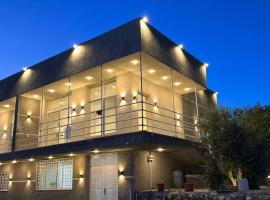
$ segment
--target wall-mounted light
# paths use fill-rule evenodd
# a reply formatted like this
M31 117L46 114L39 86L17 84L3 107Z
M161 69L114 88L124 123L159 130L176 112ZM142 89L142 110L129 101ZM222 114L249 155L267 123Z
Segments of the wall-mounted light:
M137 96L135 94L133 97L133 101L136 102L137 98Z
M27 116L27 119L30 119L31 117L31 115L29 113Z
M6 134L7 133L7 129L5 127L3 130L3 134Z
M27 178L28 183L31 179L31 177L29 175Z
M158 104L155 100L154 105L156 108L158 105Z
M12 181L14 179L11 177L9 177L9 181Z
M121 97L122 101L125 101L125 96L123 96Z
M118 172L119 179L120 178L124 178L125 174L124 170L122 170Z
M185 48L184 47L184 46L185 45L181 44L177 46L181 49Z

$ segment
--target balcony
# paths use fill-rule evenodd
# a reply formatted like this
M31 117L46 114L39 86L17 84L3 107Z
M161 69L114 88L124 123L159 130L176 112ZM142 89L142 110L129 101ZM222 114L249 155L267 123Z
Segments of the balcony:
M206 96L204 92L206 88L147 54L142 52L131 55L87 70L37 89L25 93L15 98L0 103L0 127L4 131L8 133L5 137L0 137L0 153L11 151L12 139L15 145L14 151L18 151L91 139L100 137L145 131L199 142L199 133L197 127L199 113L210 107L216 99L215 96ZM74 62L79 60L82 52L78 52L69 58ZM29 69L22 75L25 81L33 72ZM11 136L15 127L16 137ZM1 127L3 123L6 127Z

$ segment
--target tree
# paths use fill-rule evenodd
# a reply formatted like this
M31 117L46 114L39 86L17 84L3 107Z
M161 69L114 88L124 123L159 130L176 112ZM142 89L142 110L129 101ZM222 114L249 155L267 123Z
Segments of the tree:
M199 126L202 136L201 138L203 150L209 154L207 159L212 158L216 163L220 170L225 172L232 185L237 187L237 181L244 176L248 179L251 188L258 188L259 185L265 177L270 165L269 159L270 157L270 109L269 107L263 107L258 104L258 106L241 109L232 109L224 107L218 108L205 113L200 119Z

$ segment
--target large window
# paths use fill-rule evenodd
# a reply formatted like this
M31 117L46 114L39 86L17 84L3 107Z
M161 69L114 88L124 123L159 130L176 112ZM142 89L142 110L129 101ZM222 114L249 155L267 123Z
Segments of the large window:
M0 173L0 191L6 191L8 190L9 178L9 173L5 172L1 172L3 173Z
M73 174L73 159L71 158L66 158L62 159L58 159L39 161L37 167L37 190L71 190L72 188Z
M11 150L12 144L13 126L14 124L14 115L16 99L17 98L13 98L8 100L0 102L0 151L1 153L8 152Z

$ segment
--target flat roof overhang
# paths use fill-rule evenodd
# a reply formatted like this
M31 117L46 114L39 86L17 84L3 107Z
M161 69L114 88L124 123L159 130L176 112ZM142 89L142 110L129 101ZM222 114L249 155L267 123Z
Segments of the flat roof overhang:
M205 87L207 88L206 78L202 67L203 63L189 53L184 49L179 52L178 45L157 30L148 23L141 22L141 18L138 18L103 34L83 43L78 46L84 46L84 53L81 55L79 60L72 60L73 48L71 48L61 53L28 68L32 73L24 74L28 71L21 71L7 78L0 81L0 101L6 100L24 93L44 86L57 81L71 76L89 69L120 58L142 51L154 57L158 60L166 64L173 69L179 72Z
M32 149L12 152L0 154L0 162L7 161L25 159L40 157L43 157L51 155L57 155L73 153L77 153L88 154L92 151L96 149L103 151L111 151L132 150L136 149L145 150L156 150L160 147L173 151L179 149L190 149L199 150L200 143L191 141L189 140L158 134L145 131L129 133L124 134L114 135L95 138L87 140L54 145Z

